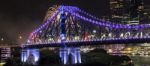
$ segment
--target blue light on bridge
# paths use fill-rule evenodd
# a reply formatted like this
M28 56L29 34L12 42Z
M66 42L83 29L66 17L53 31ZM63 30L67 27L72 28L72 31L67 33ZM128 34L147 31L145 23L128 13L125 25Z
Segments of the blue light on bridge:
M39 49L26 49L22 51L22 53L21 58L22 62L30 64L32 64L36 65L38 63L40 55Z
M61 48L60 51L60 56L61 60L63 63L64 64L68 64L70 60L71 62L71 64L83 63L81 62L80 49L78 48L70 47L72 48ZM68 59L71 58L73 60Z

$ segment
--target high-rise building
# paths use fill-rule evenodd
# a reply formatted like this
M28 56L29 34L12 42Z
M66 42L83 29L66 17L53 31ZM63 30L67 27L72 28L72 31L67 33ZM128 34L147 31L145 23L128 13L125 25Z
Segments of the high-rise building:
M144 24L150 24L150 5L144 5L144 6L143 18L141 18L141 23Z
M0 57L1 57L0 61L4 62L9 58L11 57L11 50L8 46L8 48L0 48L1 52L0 53L1 54Z
M110 0L110 4L111 18L112 23L113 22L120 23L121 19L122 21L123 15L123 1L117 0Z
M144 8L143 3L144 5L143 0L110 0L110 5L111 17L111 21L116 23L129 24L139 24L140 20L140 17L142 17L142 12Z

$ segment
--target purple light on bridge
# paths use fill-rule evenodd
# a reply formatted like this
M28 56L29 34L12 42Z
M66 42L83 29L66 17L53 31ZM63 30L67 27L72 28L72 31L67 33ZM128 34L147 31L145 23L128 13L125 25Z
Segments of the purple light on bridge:
M34 34L35 34L40 31L45 27L47 26L45 25L47 25L58 15L59 11L60 10L57 10L52 17L48 19L46 23L44 23L41 27L37 29L33 32L31 34L28 39L29 40L31 40Z
M112 28L121 29L128 29L126 30L135 29L140 29L150 27L150 25L147 25L145 24L133 26L129 25L118 24L114 24L108 21L105 21L96 17L89 14L76 7L70 6L60 6L59 10L56 11L58 12L55 12L53 16L46 21L46 23L45 23L39 28L32 33L31 34L29 38L29 40L33 37L39 32L40 34L40 31L44 29L48 24L50 24L53 19L56 18L56 17L59 13L62 8L65 12L67 12L72 15L78 18L86 21L96 25L101 26L108 27L112 29ZM115 39L130 39L130 37L126 38L112 38ZM86 14L86 16L82 15L79 13L77 12L80 12ZM102 39L105 40L109 40L107 39ZM92 18L87 18L90 17ZM131 38L134 39L136 38Z

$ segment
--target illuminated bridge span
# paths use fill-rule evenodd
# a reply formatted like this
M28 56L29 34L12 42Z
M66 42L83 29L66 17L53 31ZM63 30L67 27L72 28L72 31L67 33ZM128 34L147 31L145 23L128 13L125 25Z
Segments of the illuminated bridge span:
M24 49L22 55L22 61L26 62L28 59L26 58L30 58L30 55L36 56L36 58L35 60L37 61L39 57L39 50L37 49L25 49L27 48L31 48L48 47L55 46L60 47L60 55L61 61L65 64L67 64L69 59L68 58L70 53L72 56L72 64L81 63L80 48L79 50L78 46L85 45L107 44L118 44L127 43L125 44L132 43L142 43L149 42L150 40L150 24L132 25L116 24L111 22L100 19L76 7L70 6L58 6L54 8L50 8L44 20L44 24L37 29L31 33L28 39L26 44L23 45Z
M56 8L55 11L51 17L47 17L47 19L45 19L45 21L43 25L31 33L31 34L28 40L26 45L35 45L40 44L38 45L45 44L61 44L62 42L62 39L66 40L64 41L63 42L67 43L82 42L82 43L87 42L96 41L101 43L99 44L104 44L106 40L107 41L111 41L107 43L115 42L112 41L122 40L122 43L127 42L126 40L145 40L144 42L150 38L150 30L149 32L150 25L148 24L134 25L130 25L118 24L112 23L108 21L105 21L96 17L93 16L76 7L68 6L59 6L56 11ZM65 18L66 21L63 24L65 25L63 26L62 27L61 18ZM65 34L61 34L62 31L65 31ZM64 16L60 15L63 13L61 12L64 12ZM130 42L132 43L132 41L127 41ZM64 30L61 29L64 28ZM119 43L121 43L120 41Z

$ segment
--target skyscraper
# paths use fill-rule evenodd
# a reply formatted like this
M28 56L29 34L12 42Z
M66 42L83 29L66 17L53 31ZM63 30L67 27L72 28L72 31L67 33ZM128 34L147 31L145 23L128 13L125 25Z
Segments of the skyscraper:
M111 21L116 23L129 24L139 24L140 20L140 17L142 17L142 12L144 8L143 3L144 5L143 0L110 0L110 4L111 16Z
M143 18L141 18L141 23L144 24L150 24L150 15L149 17L150 13L150 5L144 5L144 9Z
M110 0L110 4L111 18L112 23L113 22L120 23L121 19L122 21L123 15L123 1L117 0Z

